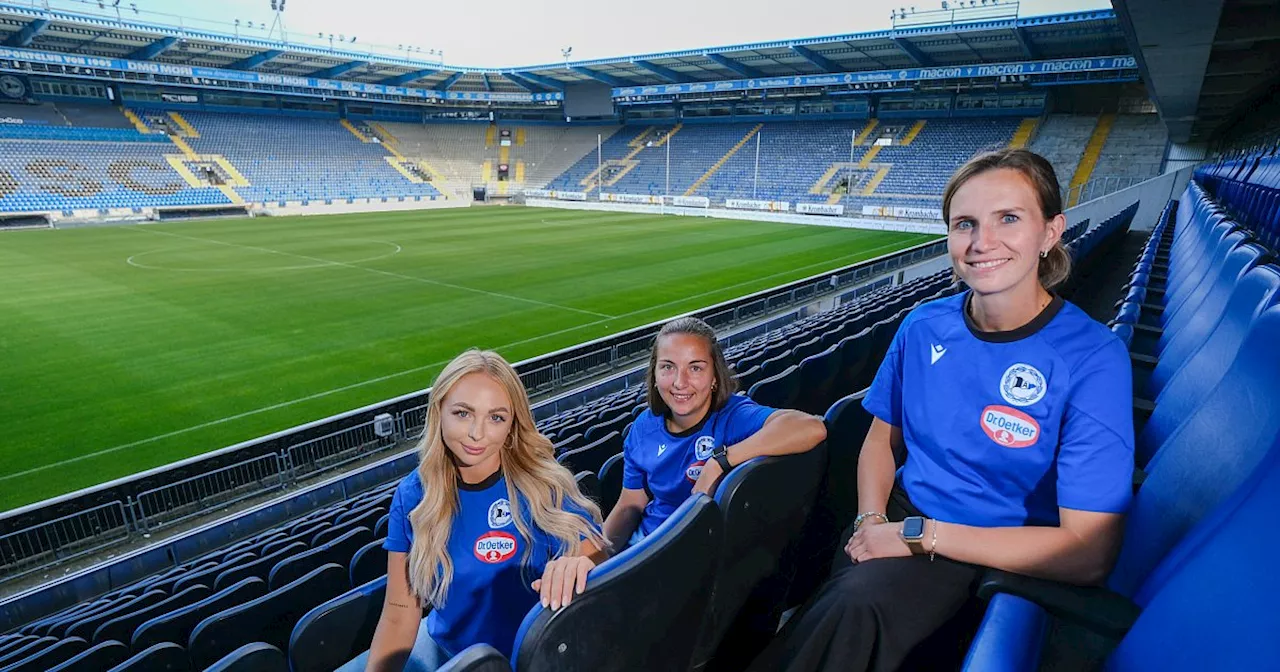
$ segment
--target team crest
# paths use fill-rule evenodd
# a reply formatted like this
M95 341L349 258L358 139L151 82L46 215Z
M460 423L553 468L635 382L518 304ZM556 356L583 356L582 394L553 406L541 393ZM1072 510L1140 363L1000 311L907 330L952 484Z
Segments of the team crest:
M695 451L696 459L700 461L704 461L710 458L716 446L716 440L714 436L705 435L698 437L695 443Z
M1033 405L1039 401L1045 396L1047 389L1045 377L1039 370L1029 364L1018 363L1009 367L1004 373L1000 382L1000 393L1004 400L1011 405L1022 407Z
M508 560L515 555L517 544L515 537L509 533L496 531L491 531L481 536L475 541L474 552L477 559L489 564L497 564Z
M492 503L488 510L488 524L491 529L496 529L508 526L512 522L510 502L505 498L500 498Z
M993 405L987 407L982 411L981 424L983 431L996 443L1009 448L1024 448L1035 444L1038 440L1041 428L1035 419L1019 410L1005 406Z

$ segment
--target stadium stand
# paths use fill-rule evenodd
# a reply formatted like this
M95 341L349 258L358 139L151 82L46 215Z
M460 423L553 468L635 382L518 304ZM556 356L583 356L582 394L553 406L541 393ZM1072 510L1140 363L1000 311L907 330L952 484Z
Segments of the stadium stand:
M598 187L609 193L707 196L718 204L729 198L843 204L859 212L862 205L938 207L945 182L959 165L979 152L1010 145L1023 122L1018 118L879 120L840 122L772 122L761 124L682 124L674 126L626 126L602 144L603 174L597 176L597 156L590 154L548 184L548 189L592 192ZM1102 158L1102 169L1090 168L1090 175L1113 171L1131 181L1151 176L1158 167L1164 145L1158 120L1153 115L1121 116L1105 149L1100 145L1094 159ZM1065 188L1085 153L1084 149L1095 128L1097 118L1053 114L1039 125L1032 145L1053 161ZM666 173L668 141L671 167L669 193ZM757 141L759 145L759 181L755 181Z
M598 179L606 192L659 195L667 192L667 141L671 152L670 194L707 196L717 203L733 198L845 204L856 211L863 205L911 205L936 207L941 190L953 169L976 152L1009 144L1021 122L1008 118L635 126L501 126L511 134L509 146L501 145L498 124L364 122L358 126L344 120L101 106L4 105L29 123L0 126L0 169L9 175L0 210L22 212L220 205L254 202L421 198L467 193L472 185L498 183L498 165L511 167L501 194L518 187L594 192L597 186L595 143L603 135L604 172ZM1124 180L1124 187L1157 171L1166 133L1152 115L1117 117L1088 174ZM1052 159L1064 180L1076 170L1095 118L1053 114L1039 126L1033 145ZM754 179L758 141L760 179Z
M243 646L260 643L288 653L294 670L329 670L368 648L379 612L386 564L361 560L382 542L374 534L385 534L385 515L395 486L393 482L205 555L156 576L25 625L0 643L0 672L10 672L86 654L114 659L133 654L115 670L141 670L178 655L177 646L194 668L235 663ZM817 451L806 458L764 460L738 472L718 489L716 499L691 500L684 514L669 521L667 530L596 569L597 582L574 611L551 620L536 609L527 618L519 655L533 670L556 659L560 628L600 622L617 599L649 589L652 572L668 572L672 561L688 568L690 553L698 554L701 573L739 588L712 597L711 580L689 580L706 592L666 591L643 634L628 624L636 655L662 656L658 663L713 658L731 632L747 588L772 574L814 505L830 511L842 508L814 500L840 496L818 478L830 460L850 458ZM921 302L958 291L948 270L860 295L835 308L725 349L744 393L769 403L793 402L821 411L847 392L867 385L903 316ZM619 460L622 438L634 417L645 410L643 388L629 388L539 421L539 429L555 441L560 462L602 483L598 496L607 504L617 499ZM744 562L739 546L762 535L760 519L738 513L759 497L778 497L768 486L782 475L808 486L791 490L790 499L770 505L786 524L768 526L781 534L763 546L770 562ZM1078 224L1068 234L1082 257L1103 241L1127 229L1133 207L1086 233ZM765 613L779 613L791 585L775 585L770 603L750 607ZM724 535L724 543L706 543L706 534ZM806 558L831 557L826 546ZM584 649L582 661L605 654Z
M509 181L524 188L540 189L589 153L593 155L599 133L607 138L617 131L618 126L517 126L489 124L418 124L399 122L375 124L375 131L411 160L426 163L429 171L437 171L451 188L459 193L478 183L492 183L498 181L497 166L505 162L510 166ZM509 130L511 143L507 148L501 147L500 130Z
M393 167L390 154L381 145L333 120L198 112L185 112L181 115L200 135L185 140L199 155L221 155L242 174L246 184L235 188L246 201L265 202L351 199L357 198L436 197L441 193L428 183L413 180ZM228 175L228 181L235 184L235 175Z
M130 129L96 129L64 127L17 126L0 128L0 170L6 183L0 190L0 209L15 212L57 211L88 209L127 209L162 206L187 206L225 204L230 201L216 189L186 181L169 165L170 158L176 154L174 147L158 136L159 142Z

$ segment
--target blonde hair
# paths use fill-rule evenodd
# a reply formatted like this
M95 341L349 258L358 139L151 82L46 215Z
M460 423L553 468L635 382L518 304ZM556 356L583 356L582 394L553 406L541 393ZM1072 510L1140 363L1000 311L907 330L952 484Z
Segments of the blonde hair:
M951 202L957 190L970 179L988 171L1002 168L1014 170L1024 176L1031 184L1039 202L1042 216L1047 221L1064 212L1059 183L1051 163L1040 155L1025 149L1006 148L976 156L955 172L944 189L942 200L943 223L949 226ZM1067 281L1071 271L1072 259L1061 238L1038 263L1038 280L1047 291Z
M453 563L447 551L454 516L459 513L458 471L442 433L442 403L456 383L466 375L483 372L503 387L511 400L513 424L499 456L506 481L513 523L526 544L521 566L527 567L532 545L531 531L519 508L527 503L532 524L559 543L567 556L579 554L583 540L590 540L603 550L608 544L596 528L580 516L563 509L568 501L587 512L597 526L602 518L596 504L581 494L571 473L555 461L553 443L537 431L525 389L513 367L497 353L472 349L460 354L441 371L431 390L424 433L418 448L420 459L418 470L424 493L421 502L408 514L414 537L408 560L409 583L418 597L436 608L443 607L453 576Z

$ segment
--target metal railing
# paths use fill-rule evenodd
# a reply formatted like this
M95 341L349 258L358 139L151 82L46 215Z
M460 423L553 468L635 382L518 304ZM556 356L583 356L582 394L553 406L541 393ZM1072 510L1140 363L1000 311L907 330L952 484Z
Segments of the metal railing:
M394 445L395 439L391 437L377 437L373 420L290 446L285 451L284 456L293 480L297 481L379 452Z
M155 531L296 483L381 452L420 434L425 422L425 391L327 419L114 484L52 500L43 506L0 517L0 583L43 567L106 548L135 534ZM739 326L786 307L799 307L828 294L838 294L853 285L945 252L945 241L939 241L881 259L810 278L694 312L720 330ZM634 365L646 354L661 324L656 323L516 365L530 395L539 395ZM389 412L395 420L395 434L379 438L373 428L373 416ZM40 520L41 515L57 515L83 501L85 510L51 520ZM251 457L228 464L226 458L242 451ZM170 474L181 480L154 485ZM117 500L102 504L113 494Z
M19 575L59 562L72 559L108 548L128 539L133 531L124 504L114 501L11 533L0 537L0 576Z
M1081 204L1133 186L1153 178L1149 177L1116 176L1105 176L1094 178L1082 185L1064 190L1064 204Z
M201 515L213 507L229 505L287 485L287 471L278 454L267 454L140 493L134 503L137 527L145 531L151 531Z

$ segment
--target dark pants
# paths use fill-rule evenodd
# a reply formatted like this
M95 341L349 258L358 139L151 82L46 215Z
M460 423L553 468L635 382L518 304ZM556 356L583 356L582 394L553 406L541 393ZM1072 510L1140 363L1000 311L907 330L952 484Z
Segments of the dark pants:
M842 551L852 533L852 526L843 535L831 576L753 664L752 671L786 670L792 672L829 671L854 672L865 670L884 672L900 669L914 649L950 620L970 601L982 568L938 557L932 563L926 555L871 560L857 565ZM920 515L897 487L889 505L889 517L896 521L908 515Z

